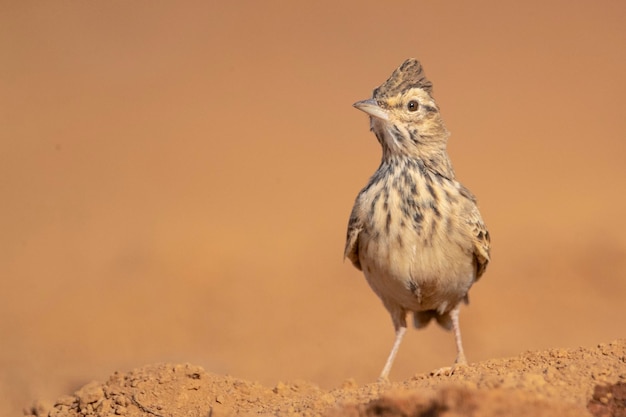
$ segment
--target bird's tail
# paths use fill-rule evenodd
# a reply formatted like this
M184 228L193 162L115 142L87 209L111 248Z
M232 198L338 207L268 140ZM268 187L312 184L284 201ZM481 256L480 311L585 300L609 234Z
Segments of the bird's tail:
M452 330L452 321L449 313L440 314L435 310L426 310L428 311L414 312L413 319L414 324L415 328L419 329L424 327L429 324L432 319L435 319L440 326L447 330Z

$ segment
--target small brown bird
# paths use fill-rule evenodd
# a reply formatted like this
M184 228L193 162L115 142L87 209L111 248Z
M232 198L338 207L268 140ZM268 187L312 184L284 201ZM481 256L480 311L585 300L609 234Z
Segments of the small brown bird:
M395 341L379 379L386 381L407 326L406 315L412 312L415 328L423 328L433 319L445 329L454 331L458 357L453 366L441 369L436 373L453 373L456 366L466 364L459 325L460 302L468 302L468 290L484 273L490 258L490 237L476 205L476 199L470 191L457 181L446 150L449 135L432 94L432 83L426 79L419 61L409 58L391 74L390 79L374 90L372 99L357 102L353 106L370 115L370 126L382 147L382 160L380 166L357 196L349 221L344 255L364 274L370 286L380 298L391 316L396 332Z

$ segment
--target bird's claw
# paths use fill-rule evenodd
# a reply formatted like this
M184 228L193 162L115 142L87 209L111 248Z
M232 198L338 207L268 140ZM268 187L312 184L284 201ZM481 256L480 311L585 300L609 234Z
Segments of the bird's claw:
M387 376L382 376L382 375L378 377L377 382L379 384L383 384L385 385L390 383L390 382Z
M457 371L461 368L467 366L467 362L461 362L459 363L455 363L454 365L447 367L440 368L432 371L430 373L431 376L451 376Z

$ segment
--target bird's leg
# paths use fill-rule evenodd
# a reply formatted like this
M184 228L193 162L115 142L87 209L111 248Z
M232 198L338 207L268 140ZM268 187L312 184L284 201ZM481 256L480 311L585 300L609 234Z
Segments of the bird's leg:
M457 357L454 364L455 366L460 365L466 365L467 362L462 344L461 333L459 324L459 320L460 304L459 304L450 312L453 328L454 335L457 349Z
M396 356L404 335L407 329L405 324L404 326L396 326L396 334L394 343L390 353L383 369L378 379L379 382L384 382L388 381L388 376Z
M452 375L456 370L459 366L463 366L467 364L467 362L462 344L461 334L459 322L460 303L449 313L452 323L452 329L454 333L455 340L457 351L457 355L456 359L454 363L451 367L447 367L441 368L431 372L431 375L437 376L446 375Z

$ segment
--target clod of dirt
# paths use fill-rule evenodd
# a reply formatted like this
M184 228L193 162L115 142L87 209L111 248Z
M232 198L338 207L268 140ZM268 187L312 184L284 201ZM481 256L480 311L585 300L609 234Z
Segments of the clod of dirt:
M622 382L611 385L599 385L595 387L593 396L588 405L588 410L596 417L626 417L626 383Z
M469 416L546 417L558 416L563 417L577 417L588 416L585 411L574 405L539 399L534 395L524 391L519 391L499 389L491 390L481 390L451 386L440 389L435 395L413 394L407 395L385 396L365 404L347 406L330 412L327 417L465 417Z
M37 402L26 415L41 417L123 416L130 417L214 417L239 415L286 416L389 416L419 417L492 416L588 416L589 410L597 416L624 416L626 397L626 339L590 348L556 349L540 352L529 352L513 358L491 360L462 367L452 376L434 377L424 374L402 382L359 386L352 380L348 380L338 389L324 390L309 382L278 382L272 389L258 383L210 373L197 366L158 364L136 369L126 373L116 373L104 384L91 382L71 395L62 397L52 403Z

